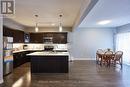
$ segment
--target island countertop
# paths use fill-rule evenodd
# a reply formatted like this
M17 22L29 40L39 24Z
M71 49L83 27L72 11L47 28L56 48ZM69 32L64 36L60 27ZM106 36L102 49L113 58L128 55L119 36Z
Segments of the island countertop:
M32 52L34 53L27 54L27 56L69 56L69 52Z

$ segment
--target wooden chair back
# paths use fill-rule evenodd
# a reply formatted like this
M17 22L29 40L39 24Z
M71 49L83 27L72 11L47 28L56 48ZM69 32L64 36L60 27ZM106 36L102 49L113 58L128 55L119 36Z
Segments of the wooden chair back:
M99 49L98 48L97 53L103 53L105 52L101 49Z
M110 61L108 60L112 59L113 55L113 51L107 51L104 53L104 57L105 61Z
M122 59L123 52L121 51L117 51L115 54L114 60L116 61L120 61L121 57Z

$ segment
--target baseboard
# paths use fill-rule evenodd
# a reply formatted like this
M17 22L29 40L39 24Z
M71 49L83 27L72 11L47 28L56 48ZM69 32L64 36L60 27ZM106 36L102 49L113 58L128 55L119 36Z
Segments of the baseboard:
M73 60L97 60L94 58L73 58Z
M1 85L3 83L3 79L1 79L0 82Z

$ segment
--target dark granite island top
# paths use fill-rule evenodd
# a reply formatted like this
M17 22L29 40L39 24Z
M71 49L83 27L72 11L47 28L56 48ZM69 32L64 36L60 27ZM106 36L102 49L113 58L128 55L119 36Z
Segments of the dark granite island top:
M27 54L27 57L28 55L31 59L31 73L68 73L68 69L69 65L68 66L69 62L68 64L69 58L69 53L67 52L35 52L33 53Z

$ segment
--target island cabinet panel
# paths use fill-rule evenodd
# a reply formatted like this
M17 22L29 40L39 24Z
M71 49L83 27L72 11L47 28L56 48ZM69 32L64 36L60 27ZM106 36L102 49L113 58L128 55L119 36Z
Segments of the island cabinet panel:
M68 56L32 56L30 57L31 59L31 73L68 73Z
M43 43L43 33L30 33L30 42L33 43Z

